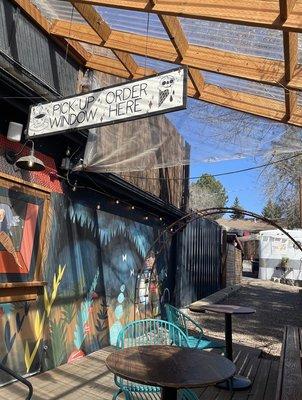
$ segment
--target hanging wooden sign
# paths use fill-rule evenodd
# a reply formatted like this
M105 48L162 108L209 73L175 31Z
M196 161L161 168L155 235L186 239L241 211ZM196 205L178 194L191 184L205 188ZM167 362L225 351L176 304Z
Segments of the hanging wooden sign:
M27 132L28 137L44 136L66 132L72 130L96 127L169 112L186 108L187 76L187 68L181 67L160 74L145 78L92 91L88 93L51 102L31 107Z

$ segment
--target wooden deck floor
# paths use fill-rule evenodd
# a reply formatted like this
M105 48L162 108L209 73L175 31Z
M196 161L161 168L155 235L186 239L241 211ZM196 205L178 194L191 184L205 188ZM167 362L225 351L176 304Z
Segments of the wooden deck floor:
M107 400L111 400L115 387L112 374L107 371L104 361L108 354L112 351L113 347L107 347L88 356L72 364L67 364L48 372L31 377L30 380L34 388L33 400L56 400L60 399L65 400L90 400L94 399ZM213 387L198 390L200 400L274 400L277 377L278 361L266 359L260 357L260 351L252 349L235 349L235 362L237 366L238 373L248 376L252 380L253 384L249 390L233 393ZM17 382L0 389L0 400L24 400L26 396L26 392L22 385L18 383Z

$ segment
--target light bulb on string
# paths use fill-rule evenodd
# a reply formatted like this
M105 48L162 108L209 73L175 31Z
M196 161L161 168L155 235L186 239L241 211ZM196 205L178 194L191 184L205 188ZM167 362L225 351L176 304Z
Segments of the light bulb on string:
M74 183L73 188L72 186L72 190L74 193L77 189L77 179Z
M99 202L96 207L97 210L100 210L101 208L101 206Z
M135 208L135 206L131 206L131 210L134 210Z
M116 200L115 203L118 204L121 202L118 200Z
M144 217L145 220L149 220L149 217L147 216Z

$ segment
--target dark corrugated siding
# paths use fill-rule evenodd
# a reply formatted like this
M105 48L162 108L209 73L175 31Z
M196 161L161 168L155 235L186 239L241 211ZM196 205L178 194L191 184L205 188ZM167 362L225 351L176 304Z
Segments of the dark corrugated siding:
M7 0L0 0L0 49L35 75L64 96L71 95L75 93L78 75L78 66L73 60L65 60L66 56L64 51L56 45L52 39L45 34L28 19L22 13L19 9Z
M193 302L209 295L215 292L221 288L221 228L219 225L212 221L204 219L199 219L187 225L182 232L178 233L177 242L177 262L175 296L175 302L177 306L185 306Z

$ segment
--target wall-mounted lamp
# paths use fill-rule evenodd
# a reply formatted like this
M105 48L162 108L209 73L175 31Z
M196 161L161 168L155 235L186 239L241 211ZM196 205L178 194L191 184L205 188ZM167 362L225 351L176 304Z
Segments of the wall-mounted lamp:
M72 187L72 191L75 192L76 192L77 188L77 185L78 183L76 179Z
M34 156L34 142L31 140L27 140L22 147L20 151L16 153L13 151L6 151L5 156L7 162L11 164L15 164L18 168L30 171L43 171L45 168L43 161L38 158ZM31 143L31 147L29 155L18 158L18 157L23 151L27 143Z
M9 125L7 133L7 139L14 142L20 142L23 130L23 125L19 123L14 122L10 122Z
M65 171L67 171L69 170L71 166L70 155L70 149L68 146L65 153L65 157L62 160L60 168Z

